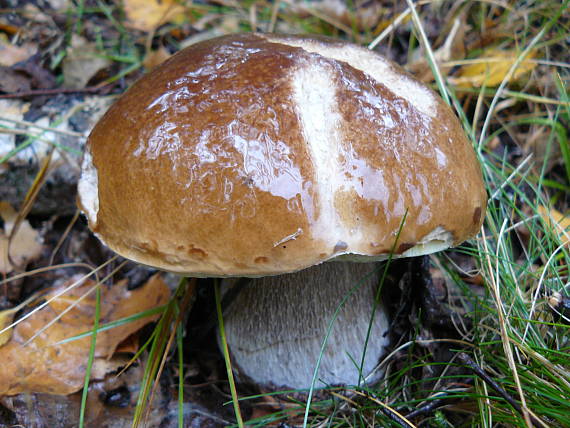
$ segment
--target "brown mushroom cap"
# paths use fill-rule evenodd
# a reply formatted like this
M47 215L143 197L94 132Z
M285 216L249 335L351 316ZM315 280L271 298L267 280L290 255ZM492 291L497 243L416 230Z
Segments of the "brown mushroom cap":
M343 255L369 261L385 258L394 246L403 218L407 215L395 247L398 256L425 254L459 244L479 231L486 207L486 196L476 156L453 112L434 92L379 55L362 47L330 39L263 34L240 34L209 40L186 48L136 82L106 113L89 136L79 188L79 203L96 235L116 252L128 258L169 271L201 276L261 276L296 271Z

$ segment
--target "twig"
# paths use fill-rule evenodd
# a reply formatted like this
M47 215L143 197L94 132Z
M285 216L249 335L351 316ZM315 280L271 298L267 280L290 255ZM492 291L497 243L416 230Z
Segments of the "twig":
M377 398L372 395L364 393L359 391L353 390L354 393L361 396L366 398L381 406L381 411L388 417L393 421L397 423L401 426L405 428L415 428L415 425L411 423L408 419L398 412Z
M55 128L46 126L42 126L31 122L0 116L0 121L4 121L16 124L21 126L28 127L32 127L40 130L78 138L84 137L84 134L77 132L60 129Z
M427 404L416 409L409 413L406 417L409 420L413 419L421 415L428 414L430 414L433 410L438 408L443 404L444 400L443 398L439 399L438 399L431 401Z
M88 87L79 89L66 88L39 89L6 94L0 94L0 99L15 99L29 97L43 96L52 95L67 94L84 93L105 92L114 85L110 84L109 85Z
M506 400L515 410L521 414L524 414L522 406L515 400L496 382L466 353L462 352L457 355L457 359L467 366L478 376ZM533 424L545 426L544 422L533 415L529 411L529 416Z

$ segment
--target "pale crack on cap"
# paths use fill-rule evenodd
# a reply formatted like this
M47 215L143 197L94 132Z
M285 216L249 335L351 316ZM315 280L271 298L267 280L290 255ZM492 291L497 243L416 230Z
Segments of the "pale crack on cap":
M342 45L326 44L317 40L285 38L263 34L263 37L270 42L283 44L295 47L301 48L307 52L317 54L329 59L345 62L352 67L363 72L385 86L395 94L403 98L424 114L434 118L437 114L436 100L432 92L411 78L396 69L392 64L368 49L354 46L349 49Z
M338 111L337 88L330 75L332 70L324 64L314 61L309 61L294 71L291 79L296 110L300 121L300 126L310 154L315 171L315 181L319 203L319 214L314 223L313 234L326 241L334 242L339 237L343 238L345 234L338 215L334 205L334 193L343 186L344 180L339 175L339 145L342 138L339 131L342 121Z
M99 209L98 186L98 176L96 167L94 166L91 152L88 146L85 151L82 166L82 172L78 184L78 192L80 204L89 221L92 228L97 224L97 217Z

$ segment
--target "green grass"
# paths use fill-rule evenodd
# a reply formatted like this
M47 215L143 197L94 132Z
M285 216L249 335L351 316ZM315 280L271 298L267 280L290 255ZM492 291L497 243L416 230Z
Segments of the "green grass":
M89 352L88 361L86 365L85 378L81 401L79 421L79 427L82 428L85 426L85 417L88 393L91 373L93 365L95 354L97 334L100 320L101 306L101 293L100 286L97 284L96 293L96 300L94 322L93 332L92 335Z

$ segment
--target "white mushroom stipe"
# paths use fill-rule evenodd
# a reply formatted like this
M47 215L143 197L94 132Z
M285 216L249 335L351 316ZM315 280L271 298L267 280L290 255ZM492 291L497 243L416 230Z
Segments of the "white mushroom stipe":
M232 304L225 318L227 340L235 366L245 380L273 388L287 388L302 389L310 387L322 343L327 333L327 328L337 308L344 298L352 293L341 309L331 331L318 372L317 389L329 385L357 385L359 381L359 370L374 306L376 289L379 283L379 270L374 265L336 262L323 264L292 274L256 279L243 290ZM365 377L371 373L377 365L388 344L388 332L389 324L383 307L379 304L372 322L362 373ZM382 372L375 372L371 381L379 378ZM246 307L256 308L255 312L242 309Z

